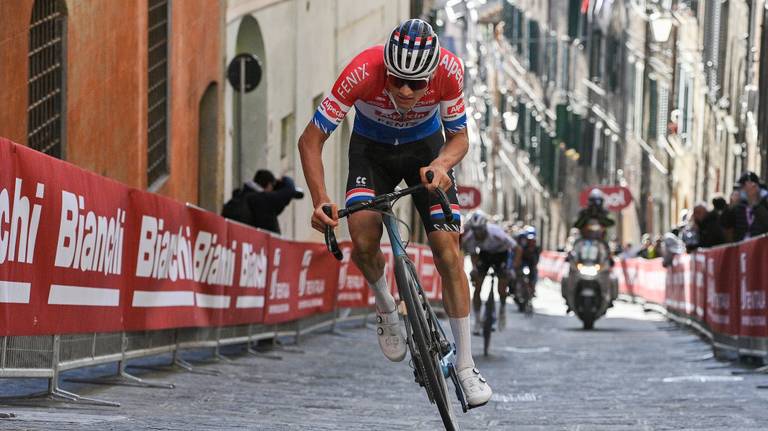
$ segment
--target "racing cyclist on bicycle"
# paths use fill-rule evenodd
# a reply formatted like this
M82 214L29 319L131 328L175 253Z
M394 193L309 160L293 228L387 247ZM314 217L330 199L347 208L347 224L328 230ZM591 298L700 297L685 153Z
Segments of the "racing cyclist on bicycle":
M425 184L431 192L438 187L445 191L451 203L453 219L446 219L436 197L426 191L412 195L424 226L444 288L444 304L456 345L456 371L469 406L476 407L487 403L493 391L477 369L471 354L468 283L462 268L463 257L459 249L460 213L452 168L462 160L468 150L463 94L463 66L461 60L448 50L441 48L437 36L429 24L419 19L409 19L394 28L384 44L371 47L361 52L347 65L305 129L298 143L303 169L314 207L311 219L312 227L322 232L326 225L337 226L337 206L327 193L321 154L324 143L354 105L356 112L349 148L349 167L345 206L372 198L376 195L391 192L403 179L408 185ZM383 231L382 214L371 211L360 211L349 216L348 225L353 246L352 259L364 275L375 296L379 344L385 356L392 361L404 360L407 346L394 299L385 279L385 259L379 246ZM332 206L332 217L325 216L324 205ZM426 178L426 172L435 174L431 183Z
M482 329L481 309L482 303L480 296L483 281L488 271L492 267L498 279L497 287L501 305L498 320L500 330L504 330L506 323L506 301L509 271L519 266L519 254L513 253L517 246L516 242L498 225L488 221L488 216L478 209L469 219L465 225L467 228L462 237L462 247L471 257L473 269L470 275L474 286L473 305L475 316L475 333L480 333Z
M515 252L520 258L519 265L515 266L518 274L525 265L530 269L530 278L533 296L535 296L536 286L538 278L538 274L537 267L541 251L541 247L537 245L537 232L535 227L531 226L526 226L517 234L517 239L518 247Z

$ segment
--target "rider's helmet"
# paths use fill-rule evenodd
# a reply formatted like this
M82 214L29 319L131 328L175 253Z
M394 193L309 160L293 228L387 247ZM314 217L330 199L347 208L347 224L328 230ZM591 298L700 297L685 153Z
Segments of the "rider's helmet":
M468 218L465 224L466 228L474 229L484 227L487 225L488 220L488 216L481 210L477 210Z
M393 29L384 46L384 62L390 74L403 79L427 79L437 69L440 55L440 48L437 36L430 24L420 19L408 19Z
M533 226L528 225L524 227L523 231L527 239L532 240L536 239L537 233L536 228Z
M604 195L601 190L597 188L593 188L589 194L588 201L590 205L602 208L604 200Z

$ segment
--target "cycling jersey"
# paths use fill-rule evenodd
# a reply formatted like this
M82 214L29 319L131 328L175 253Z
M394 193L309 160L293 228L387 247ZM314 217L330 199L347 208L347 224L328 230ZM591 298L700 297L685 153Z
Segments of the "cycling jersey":
M432 77L424 95L408 113L400 114L390 94L386 91L387 71L383 57L383 45L378 45L365 50L354 58L340 75L330 92L317 109L312 120L314 125L327 134L331 134L342 121L352 106L356 109L354 132L376 142L397 145L421 140L439 131L442 125L448 133L457 133L466 127L465 107L463 97L463 65L460 59L445 48L441 48L439 65Z
M482 242L476 239L472 229L467 229L462 238L462 246L473 254L477 248L480 252L495 253L500 253L507 252L515 248L518 244L499 226L489 222L486 226L487 234Z

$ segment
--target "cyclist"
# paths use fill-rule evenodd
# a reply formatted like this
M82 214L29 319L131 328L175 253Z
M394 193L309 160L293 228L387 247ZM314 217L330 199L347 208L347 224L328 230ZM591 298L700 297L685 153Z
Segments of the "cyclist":
M311 222L314 229L322 231L326 225L337 226L337 207L326 191L321 153L324 143L353 105L356 110L353 132L350 138L346 206L390 191L403 180L410 185L425 183L430 191L438 187L447 192L453 212L453 219L445 219L437 198L425 191L414 195L414 202L422 220L444 288L444 304L456 345L456 370L469 406L475 407L487 403L493 391L474 365L470 343L468 283L460 265L463 260L459 247L460 215L453 171L453 167L460 162L468 150L463 94L463 66L460 59L440 45L437 36L429 24L419 19L409 19L394 28L384 44L365 49L347 65L303 132L298 144L303 168L314 206ZM348 225L353 246L352 259L363 273L375 297L379 344L385 356L392 361L402 361L406 353L406 344L396 307L384 274L385 260L380 248L380 240L383 232L382 217L378 212L362 211L350 216ZM332 206L332 217L328 218L322 210L325 205ZM425 177L429 170L435 175L430 183Z
M488 271L492 267L498 278L498 292L501 305L499 315L499 330L504 329L506 322L506 305L507 287L509 282L508 270L517 266L519 259L519 254L515 255L513 252L517 245L513 239L498 225L488 221L488 217L481 211L475 211L465 225L466 229L462 238L462 247L470 254L473 266L471 276L474 287L473 304L475 315L475 333L482 332L481 308L482 304L480 296L483 281ZM513 263L513 256L517 258Z
M535 289L538 278L537 266L541 251L541 247L537 245L537 232L535 227L531 226L526 226L517 234L517 239L518 247L515 253L520 256L520 263L515 267L518 272L525 266L528 266L530 273L530 278L533 289L533 294L535 297Z

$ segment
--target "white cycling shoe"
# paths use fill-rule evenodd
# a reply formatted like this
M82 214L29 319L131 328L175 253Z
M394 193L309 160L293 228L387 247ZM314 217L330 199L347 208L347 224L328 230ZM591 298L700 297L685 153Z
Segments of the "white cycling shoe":
M477 368L465 368L458 372L458 378L466 399L467 404L471 408L479 407L486 404L490 399L492 395L492 390L487 383L486 379L482 376Z
M400 362L405 358L407 347L405 339L397 310L397 309L389 313L382 313L377 310L376 316L378 341L381 349L386 358L394 362Z

